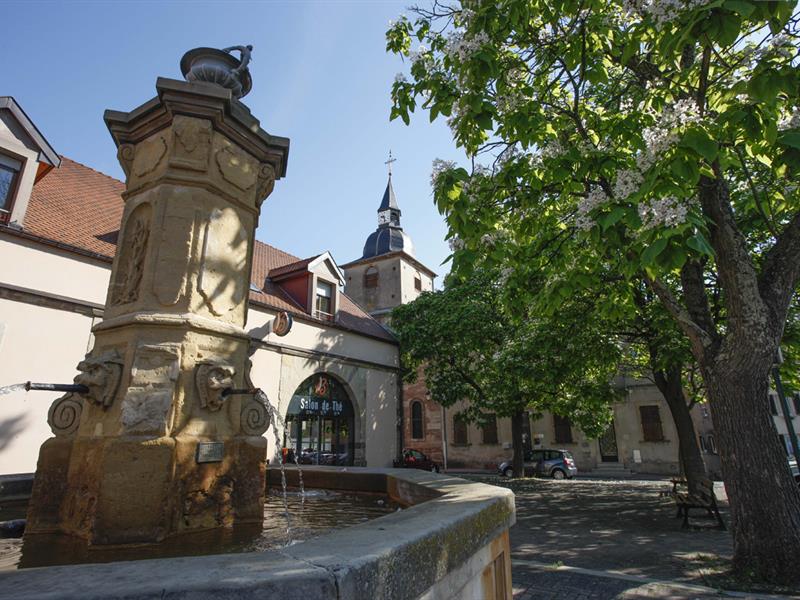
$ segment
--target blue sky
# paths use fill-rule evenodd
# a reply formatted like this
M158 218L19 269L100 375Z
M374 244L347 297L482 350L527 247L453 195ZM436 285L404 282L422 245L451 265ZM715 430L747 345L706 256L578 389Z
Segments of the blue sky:
M399 58L385 53L384 33L389 21L404 12L407 1L309 1L257 2L3 2L0 49L5 57L0 95L13 95L58 152L115 177L122 178L112 141L102 120L104 109L130 110L154 96L156 76L180 78L179 59L186 50L199 46L255 45L250 70L255 84L245 101L268 132L291 138L288 173L264 205L257 238L304 258L329 249L340 264L360 257L364 241L377 224L376 212L386 184L386 158L390 148L395 156L393 182L402 214L402 224L415 242L417 257L442 276L448 268L439 265L449 253L444 237L446 228L432 201L429 179L433 158L456 160L464 156L454 146L444 122L429 124L427 114L419 112L408 128L399 120L389 123L390 89L396 73L407 69Z

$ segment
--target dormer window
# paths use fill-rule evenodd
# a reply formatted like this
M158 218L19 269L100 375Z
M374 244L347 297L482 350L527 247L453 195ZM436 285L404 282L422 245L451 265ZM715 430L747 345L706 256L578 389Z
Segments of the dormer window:
M22 165L21 162L4 155L0 154L0 223L4 224L9 222L18 180Z
M333 308L333 287L330 283L318 280L316 287L315 310L315 317L322 320L334 321Z

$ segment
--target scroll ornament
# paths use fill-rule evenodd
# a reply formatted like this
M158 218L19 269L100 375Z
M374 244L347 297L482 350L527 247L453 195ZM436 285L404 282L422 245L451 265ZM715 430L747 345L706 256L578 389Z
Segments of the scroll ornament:
M82 412L82 401L78 395L74 393L69 393L54 401L48 412L47 422L55 436L68 436L76 431L80 423L80 419Z
M270 417L269 404L266 395L261 389L255 388L251 378L252 362L249 358L246 362L244 376L245 382L249 389L255 389L256 393L252 396L248 396L242 403L240 416L241 430L245 435L260 436L264 434L270 425ZM250 350L255 351L255 345Z

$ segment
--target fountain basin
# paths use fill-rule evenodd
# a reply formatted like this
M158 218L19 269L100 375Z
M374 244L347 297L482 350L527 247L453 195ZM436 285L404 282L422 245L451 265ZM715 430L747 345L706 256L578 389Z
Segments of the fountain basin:
M316 467L302 469L305 487L347 491L384 493L410 508L361 524L343 529L281 549L258 552L26 569L0 573L0 590L15 599L52 598L92 599L113 597L118 599L217 598L272 598L312 600L446 598L511 598L511 577L508 530L515 522L514 494L509 490L445 475L414 470L341 467ZM280 487L280 471L271 467L267 485ZM299 484L296 468L285 469L289 485Z

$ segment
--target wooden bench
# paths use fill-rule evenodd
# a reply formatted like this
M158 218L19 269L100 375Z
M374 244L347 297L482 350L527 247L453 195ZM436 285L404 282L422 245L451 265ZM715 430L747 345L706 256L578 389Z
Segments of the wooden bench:
M713 482L706 478L701 478L698 483L698 489L693 494L688 491L687 482L680 480L673 480L673 490L671 494L675 501L678 508L676 518L683 517L682 528L689 528L689 510L693 508L706 509L709 518L716 518L719 528L724 530L726 528L718 509L715 495L713 489Z

